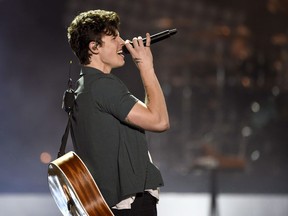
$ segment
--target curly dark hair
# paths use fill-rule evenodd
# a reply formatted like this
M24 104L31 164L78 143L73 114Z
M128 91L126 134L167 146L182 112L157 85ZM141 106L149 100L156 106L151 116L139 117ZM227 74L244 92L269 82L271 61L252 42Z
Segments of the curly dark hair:
M120 23L120 19L116 12L111 11L99 10L92 10L85 12L81 13L77 16L75 18L71 23L67 30L68 41L71 47L75 54L78 58L81 64L86 65L90 63L90 58L91 54L88 53L89 48L89 44L91 41L95 41L97 45L102 45L102 39L103 34L116 36L116 32L119 28Z

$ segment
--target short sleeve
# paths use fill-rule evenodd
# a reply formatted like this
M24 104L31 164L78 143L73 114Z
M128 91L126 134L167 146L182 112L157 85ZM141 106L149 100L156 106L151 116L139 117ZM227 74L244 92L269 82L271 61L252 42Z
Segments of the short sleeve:
M98 79L92 84L91 89L92 94L94 101L100 109L101 111L106 112L114 116L120 120L124 121L130 111L135 104L139 100L131 94L126 86L117 78L113 76L108 76L106 77L102 77Z

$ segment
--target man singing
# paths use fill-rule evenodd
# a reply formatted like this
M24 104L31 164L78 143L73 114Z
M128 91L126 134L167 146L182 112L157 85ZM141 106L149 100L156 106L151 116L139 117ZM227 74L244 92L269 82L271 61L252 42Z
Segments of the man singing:
M125 41L120 37L119 28L120 21L118 16L115 12L102 10L92 10L78 14L68 28L68 40L73 51L78 58L82 67L77 85L75 105L73 109L73 125L76 141L74 145L75 151L85 163L92 175L108 205L116 216L157 216L157 210L156 205L159 199L159 187L163 186L163 181L159 170L152 162L148 150L145 131L162 132L169 128L169 119L164 96L153 66L153 58L150 48L151 37L149 33L146 34L146 45L141 37L135 38L131 41ZM141 77L146 95L145 102L142 102L132 94L121 80L111 73L111 69L123 66L125 62L123 51L125 45L133 59Z

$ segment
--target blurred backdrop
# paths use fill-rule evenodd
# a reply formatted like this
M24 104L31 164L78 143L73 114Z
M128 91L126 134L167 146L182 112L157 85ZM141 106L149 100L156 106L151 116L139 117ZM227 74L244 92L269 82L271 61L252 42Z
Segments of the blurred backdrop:
M166 185L162 190L163 194L189 195L206 194L209 200L212 195L239 195L245 198L252 194L258 197L272 196L286 197L288 192L288 142L288 0L243 0L239 1L219 0L146 0L139 1L93 0L46 1L25 0L0 0L0 111L1 115L0 130L1 149L0 154L0 206L14 206L13 202L28 194L43 196L50 197L47 181L47 164L56 157L67 120L66 112L61 109L62 96L67 86L69 67L74 82L78 79L79 65L67 42L66 29L74 17L80 12L92 9L114 10L121 16L121 35L125 40L140 35L144 36L146 32L155 33L168 29L177 28L178 33L169 39L152 45L156 70L165 94L170 114L171 130L161 134L148 133L149 147L154 161L162 172ZM126 66L112 72L123 80L134 94L140 98L144 97L139 76L130 56L126 56ZM288 214L288 202L286 198L280 202L283 216ZM206 209L217 205L206 204ZM185 215L197 215L191 211ZM20 215L26 215L23 209Z

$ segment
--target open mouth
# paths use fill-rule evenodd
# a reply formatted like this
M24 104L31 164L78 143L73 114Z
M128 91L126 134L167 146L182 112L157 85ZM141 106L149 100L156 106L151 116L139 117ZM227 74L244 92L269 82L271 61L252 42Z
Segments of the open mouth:
M121 50L117 52L117 54L123 57L124 57L123 50Z

